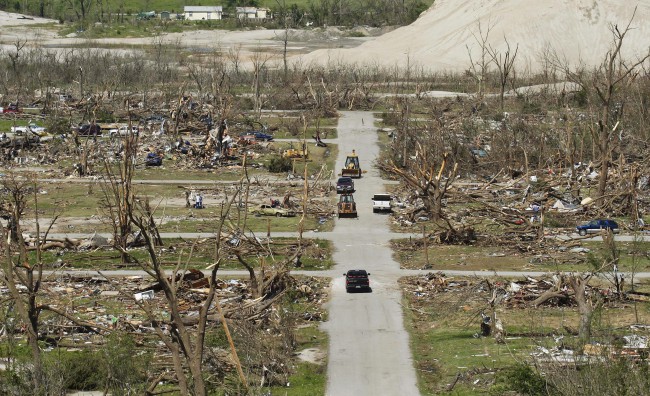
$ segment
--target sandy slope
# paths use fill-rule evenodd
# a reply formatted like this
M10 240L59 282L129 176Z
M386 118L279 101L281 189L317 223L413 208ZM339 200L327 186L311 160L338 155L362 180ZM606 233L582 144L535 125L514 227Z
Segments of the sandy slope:
M624 28L637 8L632 27L626 38L623 53L630 60L648 52L650 45L650 0L436 0L433 6L412 24L377 37L360 40L363 44L349 49L356 42L344 43L321 34L305 43L300 40L290 43L290 48L298 45L297 52L305 52L317 48L327 48L294 57L295 62L321 64L348 63L388 67L401 66L419 67L439 71L466 71L470 65L469 50L475 59L480 55L480 46L476 39L480 23L484 33L490 27L488 44L502 53L505 48L504 36L514 49L518 45L517 69L520 73L526 70L538 71L544 68L544 54L553 51L567 63L573 65L584 64L591 66L599 64L612 44L611 25L617 24ZM243 50L252 54L262 49L278 58L283 43L277 38L284 32L271 30L235 31L212 30L166 34L163 38L165 42L186 46ZM27 40L34 44L54 48L83 42L87 46L89 41L79 37L58 37L52 29L32 28L32 24L53 23L57 21L41 18L25 19L20 15L0 11L0 48L10 49L17 40ZM109 44L152 44L152 38L92 39L99 47ZM331 49L334 44L339 48Z
M367 42L353 49L317 50L301 58L301 62L321 64L342 62L346 63L371 64L389 67L410 65L435 70L466 70L469 66L468 46L474 57L479 55L480 47L472 34L478 34L479 21L484 31L491 26L488 43L498 50L503 51L505 47L504 36L513 48L518 45L518 70L539 70L543 67L542 54L549 49L553 50L571 65L598 65L611 45L612 37L609 27L614 24L624 27L633 15L635 4L638 8L623 49L625 56L633 58L642 53L647 53L650 43L650 0L623 1L618 0L437 0L433 6L411 25L403 27Z

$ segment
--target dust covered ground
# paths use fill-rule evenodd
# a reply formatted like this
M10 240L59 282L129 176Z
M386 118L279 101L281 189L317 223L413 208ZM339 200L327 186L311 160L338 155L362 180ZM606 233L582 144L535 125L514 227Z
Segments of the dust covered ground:
M93 48L126 54L137 50L128 47L153 45L161 42L170 45L179 45L186 49L199 52L218 50L225 52L237 51L243 59L248 59L255 54L263 53L279 62L284 49L285 31L273 29L243 30L238 31L224 30L189 30L179 33L164 33L156 37L134 37L91 39L85 38L83 32L75 32L62 36L59 32L64 26L55 20L28 16L0 11L0 48L7 50L15 49L15 42L26 41L27 45L47 48L51 50L60 50L82 45L86 48ZM328 28L298 29L291 29L286 32L288 41L287 52L290 56L306 54L318 49L351 48L393 29L389 27L383 28L361 27L350 29L327 27Z

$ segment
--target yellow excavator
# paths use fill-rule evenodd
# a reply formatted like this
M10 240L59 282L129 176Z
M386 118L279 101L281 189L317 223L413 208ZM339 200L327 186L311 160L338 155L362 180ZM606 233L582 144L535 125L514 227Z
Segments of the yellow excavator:
M341 172L341 176L343 177L360 178L362 173L360 166L358 157L354 149L351 154L347 156L344 167Z
M357 211L356 204L354 201L353 195L349 193L345 193L340 195L338 206L337 205L338 211L338 218L349 217L357 218Z

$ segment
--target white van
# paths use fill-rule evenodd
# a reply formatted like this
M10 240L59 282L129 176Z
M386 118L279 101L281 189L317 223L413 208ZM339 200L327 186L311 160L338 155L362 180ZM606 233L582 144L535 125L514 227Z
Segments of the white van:
M373 213L382 212L382 211L387 212L392 212L392 198L390 194L386 193L379 193L381 194L376 194L372 197L373 205Z

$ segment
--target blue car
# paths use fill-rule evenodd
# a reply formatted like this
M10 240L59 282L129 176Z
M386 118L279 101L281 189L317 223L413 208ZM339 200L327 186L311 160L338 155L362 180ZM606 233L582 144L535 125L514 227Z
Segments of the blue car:
M577 226L576 229L580 236L584 236L590 233L597 233L603 230L610 230L617 234L619 227L615 220L599 219L597 220L593 220L585 224Z
M275 138L271 135L260 131L254 131L250 133L255 136L256 141L257 140L264 141L271 141Z
M155 153L148 153L146 158L145 161L145 165L148 166L161 166L162 164L162 157Z
M242 133L240 136L241 138L249 140L252 140L253 136L256 141L273 141L274 139L273 135L268 134L260 131L249 131L251 132Z

